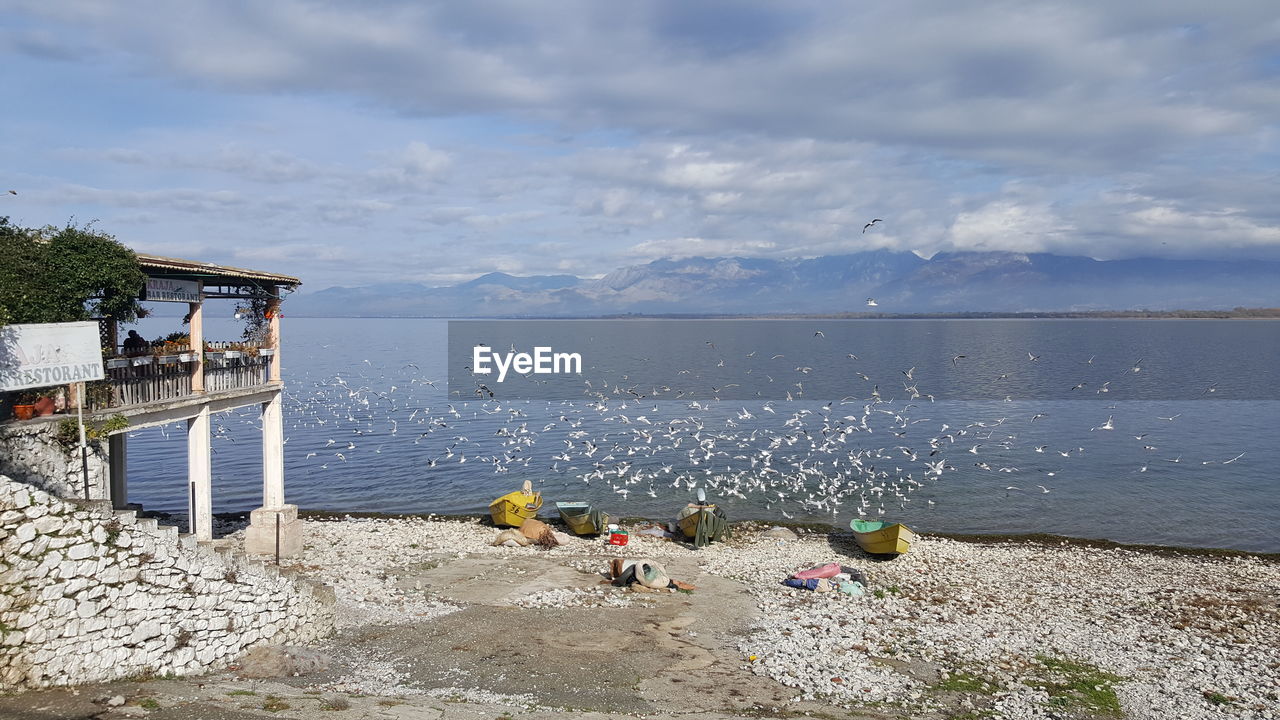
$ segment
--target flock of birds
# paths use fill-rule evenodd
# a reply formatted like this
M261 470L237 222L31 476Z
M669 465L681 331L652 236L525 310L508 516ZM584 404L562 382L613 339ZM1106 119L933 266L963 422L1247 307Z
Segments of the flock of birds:
M792 517L901 515L933 506L943 495L938 484L956 477L975 492L998 496L1053 493L1059 482L1083 475L1089 446L1105 439L1136 459L1129 472L1147 473L1153 463L1192 464L1180 455L1163 454L1156 445L1160 425L1181 422L1179 414L1119 420L1116 404L1091 403L1099 417L1086 427L1051 428L1059 409L1049 405L1036 409L1023 402L937 403L918 367L900 368L896 378L875 378L862 371L874 369L856 353L843 353L847 392L841 397L814 399L807 384L815 369L787 358L785 353L728 358L713 340L707 340L701 366L724 369L726 358L743 364L742 382L695 388L703 376L697 366L676 371L674 384L640 386L625 373L588 368L574 383L579 396L553 400L508 399L488 386L446 388L412 363L378 368L368 359L337 375L291 377L286 399L286 455L295 489L302 477L330 471L372 486L381 477L465 489L474 508L530 479L551 499L590 499L613 512L612 503L648 498L674 507L700 487L720 502ZM1117 376L1093 385L1083 380L1067 391L1102 399L1144 369L1140 361L1116 367ZM257 417L225 415L215 425L214 440L236 442L237 424L256 427ZM779 399L745 399L744 383L786 385ZM959 369L976 351L951 356L943 368ZM1229 465L1246 456L1196 461ZM1044 355L1027 352L1027 365L1044 363ZM827 343L824 332L816 330L811 342ZM1009 368L991 382L1006 380L1017 371ZM1092 366L1097 358L1077 361Z

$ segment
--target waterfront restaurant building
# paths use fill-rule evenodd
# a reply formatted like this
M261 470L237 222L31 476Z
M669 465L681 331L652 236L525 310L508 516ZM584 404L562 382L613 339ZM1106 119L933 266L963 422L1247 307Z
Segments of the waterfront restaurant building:
M167 343L120 343L120 331L110 319L100 321L106 380L91 383L84 394L86 417L98 422L114 416L123 416L129 425L122 429L110 424L105 472L106 478L85 487L86 499L109 500L117 510L139 509L129 505L128 435L136 430L185 422L187 454L188 542L213 543L211 415L252 406L260 407L262 440L262 505L252 513L244 544L246 553L292 555L301 549L302 537L296 506L285 504L281 356L281 295L301 285L297 277L140 253L136 256L147 278L143 301L184 303L190 332ZM255 317L260 333L247 340L204 337L204 321L207 303L227 299ZM10 427L28 425L28 432L37 432L39 423L56 423L60 416L13 422ZM65 492L63 496L76 497L80 492Z

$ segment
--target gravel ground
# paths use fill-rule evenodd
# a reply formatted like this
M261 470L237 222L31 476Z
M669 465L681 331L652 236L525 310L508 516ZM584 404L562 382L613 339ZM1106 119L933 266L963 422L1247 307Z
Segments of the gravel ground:
M1280 564L1269 558L1168 553L1035 542L975 543L924 537L905 556L883 563L857 551L849 536L803 533L795 542L763 538L757 530L739 529L734 540L695 551L681 544L636 537L622 549L581 537L555 549L490 547L495 530L476 521L449 519L350 519L306 522L307 548L297 564L336 588L342 627L422 621L460 609L433 596L431 588L404 584L417 570L477 558L521 558L534 553L584 571L601 571L609 557L694 558L703 572L741 581L760 609L753 632L737 639L743 668L798 690L802 697L834 705L916 715L1027 718L1124 715L1133 718L1274 718L1280 713L1280 614L1277 610ZM833 560L860 568L870 577L869 594L859 597L794 590L779 584L788 573ZM575 589L538 592L516 603L525 607L624 607L642 598L613 589ZM392 660L371 658L370 687L355 679L350 687L369 693L403 694Z

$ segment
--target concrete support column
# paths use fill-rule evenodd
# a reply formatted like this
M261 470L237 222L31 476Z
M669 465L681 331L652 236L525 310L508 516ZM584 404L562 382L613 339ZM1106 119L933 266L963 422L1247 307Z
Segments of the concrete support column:
M269 326L269 344L275 351L269 363L268 380L272 382L281 382L281 370L280 301L278 288L273 288L274 297L268 300L266 310Z
M263 507L277 508L284 504L284 464L283 449L284 445L283 426L282 392L276 392L270 401L262 404L263 488Z
M295 555L302 550L302 526L298 517L297 506L284 503L283 419L282 392L276 392L270 401L262 404L263 452L263 506L250 513L250 524L245 533L245 549L247 553L269 555L277 553L282 557Z
M120 509L126 508L128 504L127 479L127 433L118 433L109 436L109 477L110 497L113 508Z
M188 420L188 474L189 510L192 515L191 530L195 535L197 540L212 540L211 444L210 423L210 409L206 406L200 410L198 415Z
M193 392L203 392L205 388L204 377L204 346L202 301L195 303L189 303L189 337L191 345L191 350L196 359L191 368L191 388ZM198 292L203 300L203 282L198 280Z

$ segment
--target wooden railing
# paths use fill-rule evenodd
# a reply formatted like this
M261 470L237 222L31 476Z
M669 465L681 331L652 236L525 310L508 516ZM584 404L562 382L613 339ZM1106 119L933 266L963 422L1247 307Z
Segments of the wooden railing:
M205 391L215 391L254 387L266 383L268 366L270 358L265 355L216 358L209 358L216 353L207 353L205 365Z
M91 409L97 410L120 406L173 400L192 395L192 374L195 356L190 352L167 355L146 355L108 358L105 363L106 380L91 387L87 398ZM267 383L269 364L274 351L270 349L246 348L242 344L225 342L209 342L204 359L204 385L206 392L252 388Z

